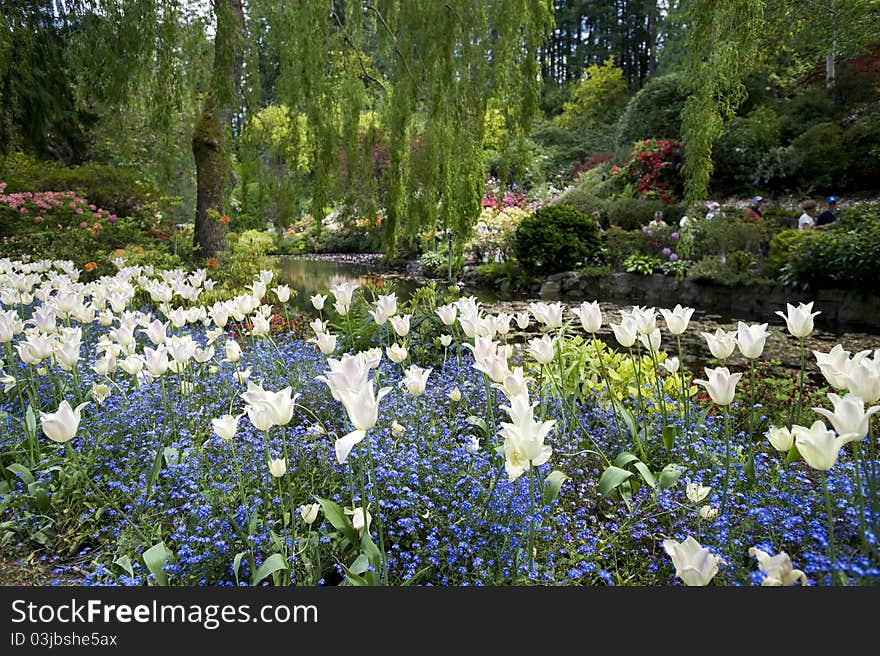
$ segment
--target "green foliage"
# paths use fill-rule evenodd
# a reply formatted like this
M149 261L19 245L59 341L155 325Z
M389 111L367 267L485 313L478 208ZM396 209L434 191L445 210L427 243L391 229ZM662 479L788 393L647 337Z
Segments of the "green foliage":
M679 140L681 132L681 113L687 96L682 87L680 77L674 73L652 79L631 99L618 123L615 141L618 151L628 153L633 144L641 140L652 138L662 138L670 140Z
M846 172L852 160L859 158L861 154L849 152L843 138L844 132L840 125L834 122L823 122L811 127L793 140L783 156L783 165L791 184L798 188L815 188L826 190L845 185Z
M756 185L759 180L759 172L762 162L773 148L779 146L781 138L782 118L769 105L760 105L747 116L734 118L728 123L713 150L715 182L733 188Z
M647 276L652 274L660 268L663 262L660 258L652 255L639 253L628 256L623 264L627 273L636 273Z
M877 288L880 283L880 206L868 205L841 211L840 217L834 226L828 229L811 231L795 243L779 278L786 285L814 288L847 287L869 290Z
M278 272L277 260L267 255L276 251L278 238L275 232L271 230L262 231L254 230L249 230L240 234L236 233L227 233L228 246L226 251L220 254L218 258L220 263L216 278L223 287L229 290L237 290L242 288L256 277L261 270L270 270Z
M756 259L753 253L743 250L738 250L728 253L725 257L727 266L737 274L748 274L756 263Z
M631 255L643 252L645 236L641 230L625 230L616 226L612 226L604 231L602 235L609 263L615 269L620 269L627 258Z
M681 212L680 207L658 200L652 200L636 198L620 198L605 203L604 208L611 226L617 226L625 230L634 230L646 225L653 219L655 212L659 211L663 212L663 220L671 226L676 226Z
M561 271L571 270L590 262L596 263L601 257L601 241L596 223L589 216L570 207L552 205L544 207L522 220L517 229L515 247L517 258L523 267L533 273L553 273Z
M731 118L736 108L745 98L745 87L742 81L752 70L758 59L759 47L759 30L763 21L763 0L711 0L707 2L687 4L685 20L688 24L686 53L682 81L689 94L682 113L682 139L685 144L685 197L692 201L706 198L711 174L713 170L712 147L722 130L724 121Z
M164 199L154 186L142 180L134 171L102 164L88 163L69 167L53 162L39 160L23 153L18 152L0 158L0 181L8 183L5 193L47 191L73 191L86 198L93 204L123 217L137 214L147 209L151 204L162 203L166 212L170 206L168 199Z
M594 194L587 184L579 184L557 198L553 203L557 205L571 207L585 214L590 215L595 211L603 211L605 202Z
M763 264L763 273L768 277L774 279L778 277L787 261L792 250L795 246L802 238L810 233L796 229L784 230L774 235L770 240L768 253Z
M448 248L445 253L440 249L436 250L430 250L423 253L419 259L422 274L431 277L437 277L446 274L448 266Z
M699 259L709 255L722 255L736 251L747 251L751 253L757 258L762 253L768 238L768 226L761 223L745 221L737 217L698 221L694 226L692 232L694 240L692 255L693 259Z
M614 65L614 57L610 56L602 65L594 64L586 68L581 78L574 86L572 93L572 101L564 103L562 113L553 119L560 125L572 129L594 129L598 124L613 122L624 108L628 97L628 89L623 77L623 71Z
M679 259L674 261L670 260L663 262L660 268L660 272L667 276L673 277L677 279L682 279L686 278L692 264L690 260Z
M733 287L753 282L752 276L746 273L738 272L719 255L706 255L692 264L687 273L687 278L699 282L705 282L729 287Z
M507 260L503 262L490 262L479 265L475 268L475 274L481 286L499 293L505 294L523 289L529 281L529 277L516 260Z

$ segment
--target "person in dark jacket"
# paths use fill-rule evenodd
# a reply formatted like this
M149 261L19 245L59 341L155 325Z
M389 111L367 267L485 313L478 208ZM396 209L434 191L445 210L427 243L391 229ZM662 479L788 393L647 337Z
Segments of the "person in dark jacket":
M824 211L820 213L816 220L816 227L827 226L834 223L837 219L838 210L837 207L837 203L839 199L837 196L830 196L826 198L826 203L827 207Z

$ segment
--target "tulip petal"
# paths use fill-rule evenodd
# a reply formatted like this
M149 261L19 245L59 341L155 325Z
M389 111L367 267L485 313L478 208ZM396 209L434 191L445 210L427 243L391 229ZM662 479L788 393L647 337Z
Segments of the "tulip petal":
M337 460L340 464L344 464L354 446L363 440L366 435L366 431L362 430L355 430L336 440L334 446Z

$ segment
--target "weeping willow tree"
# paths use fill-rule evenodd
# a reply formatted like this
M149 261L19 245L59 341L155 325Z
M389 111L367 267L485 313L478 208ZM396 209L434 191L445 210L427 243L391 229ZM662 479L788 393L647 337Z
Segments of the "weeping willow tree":
M764 4L762 0L693 0L684 8L685 22L688 26L683 78L689 93L682 115L682 135L685 146L685 197L689 200L701 200L707 197L710 177L713 170L712 145L722 132L725 120L733 117L736 109L747 95L743 80L758 62Z
M362 217L380 216L386 251L392 254L401 238L412 244L421 233L447 227L461 238L470 231L480 211L483 181L482 146L487 105L491 101L503 108L506 125L513 136L527 127L538 105L539 81L537 51L551 25L553 10L550 0L451 0L444 2L306 0L276 8L272 16L272 38L281 57L278 94L292 111L305 113L309 130L307 138L313 166L312 211L318 221L333 202L355 201ZM375 176L377 154L381 154L383 175Z
M76 83L78 104L94 112L123 141L138 123L146 125L155 158L163 158L164 144L175 153L174 172L181 177L181 125L189 124L197 184L195 243L203 256L211 256L225 245L225 225L216 219L230 212L234 164L242 128L269 104L287 107L293 119L308 130L290 130L290 160L300 162L299 150L308 152L312 213L319 222L329 208L339 204L353 205L361 215L382 223L385 246L390 253L401 238L413 241L419 233L437 227L451 228L461 237L469 231L479 212L483 178L481 151L487 104L502 108L507 129L513 137L525 129L538 106L539 77L537 51L552 23L552 0L450 0L436 3L411 0L304 0L282 3L266 0L75 0L52 9L69 24L66 59Z

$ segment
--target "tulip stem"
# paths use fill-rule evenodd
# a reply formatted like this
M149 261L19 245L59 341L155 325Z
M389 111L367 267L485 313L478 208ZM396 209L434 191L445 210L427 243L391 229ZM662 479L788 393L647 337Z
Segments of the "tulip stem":
M725 407L724 420L725 452L723 485L722 506L721 514L726 517L726 510L728 497L730 458L730 443L731 439L730 418L730 413L727 405ZM730 539L729 532L728 526L728 539Z
M688 431L690 427L689 400L686 389L685 375L684 374L685 370L683 356L683 351L681 343L681 335L677 333L676 338L679 361L679 369L681 381L681 392L682 396L681 400L684 418L686 423L686 431Z
M828 529L828 544L830 564L830 583L832 586L836 585L836 574L835 567L837 559L833 520L833 514L831 498L828 483L828 479L827 470L822 472L823 488L825 500Z
M800 347L800 368L798 380L798 396L796 404L794 404L794 416L790 419L789 423L799 424L803 401L805 374L805 366L806 362L805 357L805 341L804 337L799 337Z
M636 441L644 463L648 465L648 458L643 444L639 436L641 429L639 425L643 419L642 412L641 379L640 370L641 357L639 352L639 357L635 360L636 364L637 403L637 412L635 416L635 423L633 436ZM633 359L632 348L628 347L631 360Z
M531 578L534 565L535 539L535 478L534 469L531 459L529 463L530 499L530 525L529 534L528 557L528 577Z
M615 425L616 433L619 435L621 431L619 419L617 413L617 401L608 378L602 355L599 349L598 341L594 333L592 336L592 340L598 363L600 373L609 397L611 399L612 413Z
M374 461L371 446L371 441L368 434L365 439L367 446L367 450L371 474L371 478L374 489L374 495L376 499L376 515L377 529L379 537L379 547L381 556L380 565L381 566L380 579L384 585L388 586L388 573L384 534L384 524L381 513L381 494L378 480L376 476ZM364 514L364 530L368 530L366 519L366 514Z
M854 442L853 448L855 459L854 465L858 503L857 511L859 515L859 522L863 553L866 558L870 559L871 555L867 538L866 509L864 490L861 479L861 472L863 460L862 455L861 446L859 442Z

